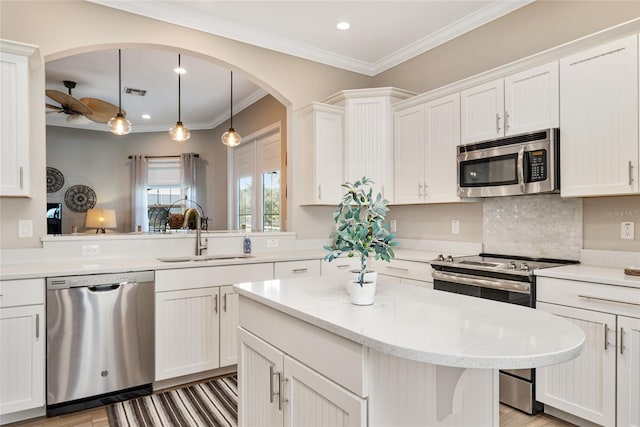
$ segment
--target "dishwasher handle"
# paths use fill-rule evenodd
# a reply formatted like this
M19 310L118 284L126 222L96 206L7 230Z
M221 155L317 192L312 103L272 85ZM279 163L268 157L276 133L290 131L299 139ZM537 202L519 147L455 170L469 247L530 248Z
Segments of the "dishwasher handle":
M90 286L88 287L89 291L94 292L107 292L119 289L121 285L121 284L117 283L113 283L113 284L100 285L94 286Z

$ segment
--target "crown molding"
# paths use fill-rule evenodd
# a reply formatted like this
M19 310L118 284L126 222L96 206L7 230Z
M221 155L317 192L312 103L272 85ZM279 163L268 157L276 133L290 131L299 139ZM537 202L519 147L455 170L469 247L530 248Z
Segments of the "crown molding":
M417 41L394 53L372 63L337 54L302 43L243 26L235 25L218 18L200 14L186 18L181 12L183 7L178 3L141 1L95 0L87 0L89 2L185 27L301 58L372 77L472 30L531 3L536 0L497 0L482 9L467 16L422 39ZM174 17L181 16L179 21Z

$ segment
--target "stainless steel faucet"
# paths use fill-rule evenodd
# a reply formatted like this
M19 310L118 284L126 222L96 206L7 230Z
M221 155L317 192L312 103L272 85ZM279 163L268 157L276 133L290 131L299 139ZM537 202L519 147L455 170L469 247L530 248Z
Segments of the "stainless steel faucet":
M201 213L195 208L190 208L185 211L184 216L183 228L188 228L189 219L191 212L195 212L196 218L196 245L195 252L196 256L202 255L203 250L207 250L208 244L208 239L205 239L205 244L202 244L201 237Z

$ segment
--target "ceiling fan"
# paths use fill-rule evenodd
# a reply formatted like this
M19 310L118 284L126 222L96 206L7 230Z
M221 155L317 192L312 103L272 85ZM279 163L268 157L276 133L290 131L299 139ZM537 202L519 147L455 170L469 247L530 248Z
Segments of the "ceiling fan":
M68 90L68 94L61 91L49 89L45 91L47 97L52 99L60 104L60 106L56 106L48 103L44 104L50 113L64 113L68 115L67 121L82 122L84 118L100 123L106 123L119 112L119 108L111 103L95 98L76 98L70 93L76 86L76 82L67 80L63 80L63 84ZM121 114L126 115L126 113L123 109Z

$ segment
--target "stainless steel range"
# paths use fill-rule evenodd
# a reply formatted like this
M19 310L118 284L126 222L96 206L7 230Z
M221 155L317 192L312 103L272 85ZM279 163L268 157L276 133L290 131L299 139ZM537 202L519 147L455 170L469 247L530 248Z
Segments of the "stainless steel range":
M433 269L434 289L535 308L536 292L534 271L539 269L577 263L578 261L501 255L484 253L477 256L454 257L441 255L431 262ZM500 401L529 414L535 413L542 409L542 404L535 401L535 369L500 370Z

